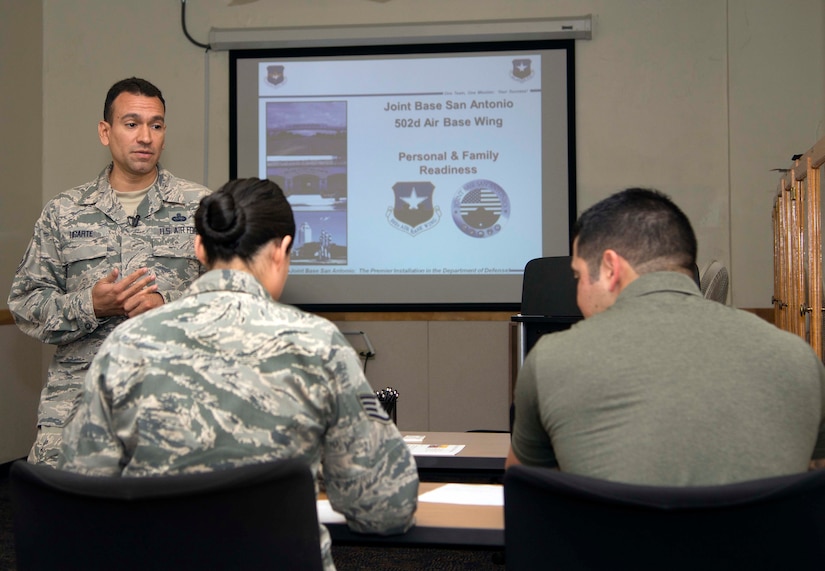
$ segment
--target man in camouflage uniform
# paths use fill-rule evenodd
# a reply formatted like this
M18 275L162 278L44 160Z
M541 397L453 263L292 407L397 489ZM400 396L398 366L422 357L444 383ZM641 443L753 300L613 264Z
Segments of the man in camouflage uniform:
M90 475L141 476L203 472L290 457L306 459L316 477L323 471L323 483L333 508L346 516L350 528L365 533L400 533L411 527L417 503L418 477L415 462L394 424L381 406L361 370L359 358L338 329L327 320L276 302L250 273L228 270L211 270L195 282L181 299L121 325L103 344L87 375L81 404L65 430L61 468ZM321 525L322 551L326 569L333 569L328 531Z
M37 437L29 456L29 462L57 464L62 428L71 414L89 364L105 338L120 323L175 298L204 271L195 256L193 215L202 196L210 192L205 187L176 177L158 165L165 138L165 102L158 88L143 79L131 78L115 83L106 96L103 119L98 126L99 139L111 152L112 162L95 180L62 193L48 203L35 225L34 233L13 280L8 305L21 331L57 347L40 400Z

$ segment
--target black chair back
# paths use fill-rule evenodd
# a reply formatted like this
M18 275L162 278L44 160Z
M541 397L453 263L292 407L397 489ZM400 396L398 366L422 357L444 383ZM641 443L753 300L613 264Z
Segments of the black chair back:
M763 570L821 568L825 559L825 470L713 487L664 487L631 485L604 481L542 468L516 466L509 468L504 478L506 567L508 571L544 569L565 570L596 570L619 569L648 570Z
M151 477L91 477L18 461L9 470L18 571L57 569L111 570L268 569L322 569L314 480L309 469L303 462L290 459L206 473Z
M577 287L571 266L571 256L559 256L536 258L531 260L525 265L522 286L521 314L527 316L562 317L582 317L581 312L578 307L576 297Z

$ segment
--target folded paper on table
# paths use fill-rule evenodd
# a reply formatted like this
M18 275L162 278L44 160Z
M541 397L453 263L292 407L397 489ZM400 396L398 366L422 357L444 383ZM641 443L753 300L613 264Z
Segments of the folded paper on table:
M418 444L406 443L412 455L417 456L455 456L466 446L462 444L458 445L436 444Z
M446 484L419 496L419 501L424 502L471 505L500 506L504 505L503 486L488 484Z

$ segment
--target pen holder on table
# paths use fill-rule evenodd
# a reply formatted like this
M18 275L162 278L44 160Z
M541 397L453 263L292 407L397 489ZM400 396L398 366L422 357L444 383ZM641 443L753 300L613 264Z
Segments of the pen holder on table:
M394 423L397 423L396 403L399 395L398 391L390 387L385 387L387 388L375 392L377 399L381 404Z

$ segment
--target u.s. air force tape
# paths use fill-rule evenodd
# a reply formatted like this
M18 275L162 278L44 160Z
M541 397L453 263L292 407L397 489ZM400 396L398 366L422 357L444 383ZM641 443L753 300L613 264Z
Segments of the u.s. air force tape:
M378 400L375 394L372 393L358 394L361 405L365 412L371 419L384 422L389 422L390 418L383 406Z

